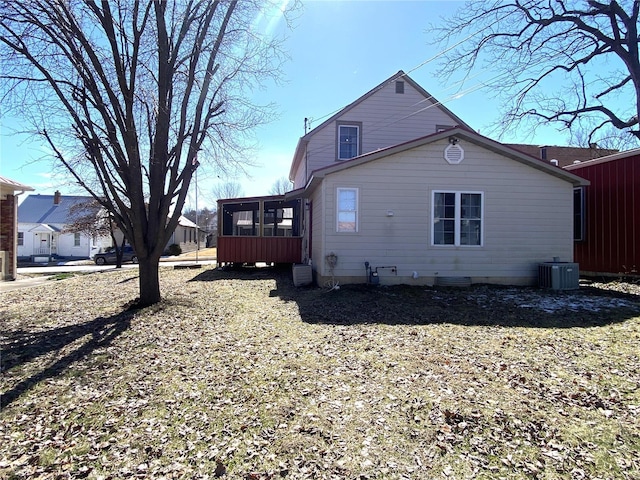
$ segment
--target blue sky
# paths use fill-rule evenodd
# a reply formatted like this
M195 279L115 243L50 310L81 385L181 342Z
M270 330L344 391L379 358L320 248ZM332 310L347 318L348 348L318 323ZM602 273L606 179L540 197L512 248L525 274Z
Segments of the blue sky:
M480 89L453 99L455 92L439 82L433 74L437 61L427 62L438 53L436 47L429 44L431 37L427 29L430 23L437 23L463 5L461 1L313 0L304 2L304 8L295 16L293 30L287 31L283 22L264 21L262 27L275 35L286 33L287 39L284 47L291 59L283 67L283 85L266 85L265 90L256 93L256 102L276 103L279 114L270 124L256 129L255 135L259 146L252 161L259 166L247 170L248 177L231 178L222 176L204 163L199 171L198 196L199 207L214 205L213 186L218 181L240 182L244 196L266 195L277 178L288 176L291 159L298 140L304 133L304 117L312 119L312 127L317 126L328 115L350 103L398 71L403 70L457 115L482 134L489 134L488 126L499 118L499 107L486 91ZM63 193L80 193L67 176L53 175L50 161L36 161L46 155L46 149L11 133L20 128L18 120L4 118L0 132L0 174L35 188L35 193L52 194L57 188ZM549 128L534 138L527 136L502 138L509 142L564 144L566 137ZM189 206L194 207L195 191L193 187ZM478 86L478 80L473 78L468 87Z

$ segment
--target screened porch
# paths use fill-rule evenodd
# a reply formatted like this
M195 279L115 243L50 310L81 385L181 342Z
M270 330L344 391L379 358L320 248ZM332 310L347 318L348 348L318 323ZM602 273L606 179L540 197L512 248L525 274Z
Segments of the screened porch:
M302 202L300 198L286 199L282 196L260 197L244 199L230 199L218 201L218 219L217 258L218 264L239 263L300 263L302 259L302 239L301 234Z

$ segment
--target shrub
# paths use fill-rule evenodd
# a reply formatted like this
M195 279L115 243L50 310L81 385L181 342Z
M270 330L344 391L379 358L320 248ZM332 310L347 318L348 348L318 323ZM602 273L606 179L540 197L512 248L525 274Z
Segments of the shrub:
M182 252L181 247L177 244L171 244L168 248L169 255L174 256L180 255Z

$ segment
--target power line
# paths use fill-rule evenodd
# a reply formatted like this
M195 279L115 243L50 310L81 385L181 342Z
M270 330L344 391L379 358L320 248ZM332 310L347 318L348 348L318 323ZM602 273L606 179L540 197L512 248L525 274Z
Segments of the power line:
M403 76L407 76L411 73L423 67L436 60L450 51L458 47L468 40L481 33L487 29L504 20L514 12L510 12L499 18L492 23L475 32L474 32L463 39L443 50L412 68L408 72L404 72ZM341 107L318 118L308 117L304 120L308 120L308 124L306 121L304 125L310 128L310 124L315 121L321 121L334 115L344 109L346 107ZM372 94L384 88L389 83L383 83L376 88L371 92ZM457 83L461 83L465 81L460 81Z

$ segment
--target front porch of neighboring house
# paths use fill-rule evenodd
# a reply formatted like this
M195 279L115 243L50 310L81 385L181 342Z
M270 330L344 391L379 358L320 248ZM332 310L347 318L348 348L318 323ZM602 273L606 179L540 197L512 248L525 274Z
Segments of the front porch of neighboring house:
M59 229L50 225L41 224L29 230L33 235L33 246L32 257L33 261L51 261L58 253L58 238L60 234Z
M218 222L217 261L218 265L235 264L254 264L258 262L273 263L301 263L302 257L302 202L301 198L287 199L281 196L218 200Z

